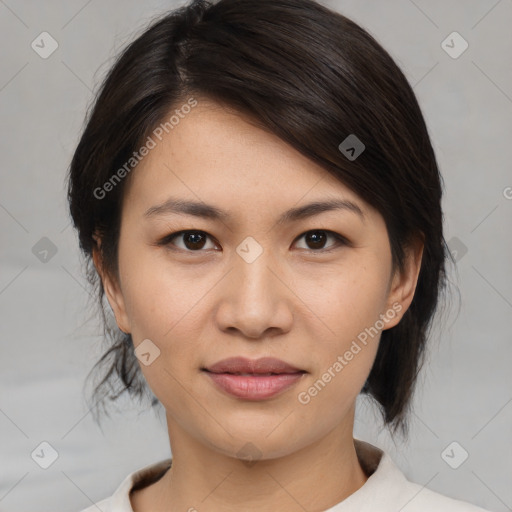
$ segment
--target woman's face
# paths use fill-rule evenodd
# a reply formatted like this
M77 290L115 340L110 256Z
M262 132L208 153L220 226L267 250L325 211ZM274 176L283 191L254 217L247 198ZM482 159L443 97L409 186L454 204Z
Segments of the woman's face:
M390 245L384 221L380 214L324 170L275 137L215 104L201 101L158 141L129 177L123 205L119 249L119 283L103 276L108 298L121 329L132 334L136 350L146 381L166 410L168 422L214 450L234 456L250 441L263 459L282 456L314 443L335 429L352 428L354 403L371 369L377 350L381 331L397 324L412 300L420 259L416 259L405 274L392 276ZM240 356L252 360L264 357L278 358L303 372L292 377L225 376L220 379L239 387L237 396L222 389L205 369L223 359ZM170 200L197 203L197 213L207 205L222 213L219 218L172 211ZM351 207L305 209L301 214L284 216L311 203L333 201L352 203ZM243 392L256 386L273 386L277 380L287 381L290 387L272 392ZM168 235L185 230L173 238Z

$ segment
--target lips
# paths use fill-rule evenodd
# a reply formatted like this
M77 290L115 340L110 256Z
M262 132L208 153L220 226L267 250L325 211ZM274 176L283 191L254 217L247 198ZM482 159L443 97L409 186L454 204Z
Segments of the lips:
M301 380L306 371L300 369L281 360L273 358L263 358L252 360L241 357L236 357L220 361L206 368L201 368L219 390L239 399L251 401L257 401L269 399L282 393L296 384Z
M234 357L225 359L203 369L212 373L222 374L249 375L271 375L282 374L305 373L305 371L298 368L279 359L267 357L253 360L242 357Z

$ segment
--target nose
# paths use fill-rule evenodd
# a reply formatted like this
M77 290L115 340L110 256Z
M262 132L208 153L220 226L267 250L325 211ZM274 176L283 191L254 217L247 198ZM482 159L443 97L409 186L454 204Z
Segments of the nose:
M236 254L233 259L233 267L226 277L216 312L216 321L219 328L225 332L237 333L246 338L255 340L286 333L291 329L293 318L292 300L294 295L269 251L265 249L255 260L251 262Z

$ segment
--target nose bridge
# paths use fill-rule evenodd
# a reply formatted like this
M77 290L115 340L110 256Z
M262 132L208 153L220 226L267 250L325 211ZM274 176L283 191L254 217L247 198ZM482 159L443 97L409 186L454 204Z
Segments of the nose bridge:
M249 337L260 337L268 328L288 329L292 318L286 294L286 288L274 274L279 274L279 270L276 266L276 261L269 249L251 237L246 237L235 250L237 254L233 254L233 269L230 273L230 284L226 289L228 294L223 294L223 303L219 310L219 321L224 328L235 328L242 332Z
M270 270L275 263L269 248L265 247L252 237L249 236L240 243L236 250L237 255L234 257L235 273L235 287L239 287L238 295L242 294L242 299L254 302L263 300L268 304L274 301L277 283L271 282L277 280ZM259 307L263 306L262 302Z

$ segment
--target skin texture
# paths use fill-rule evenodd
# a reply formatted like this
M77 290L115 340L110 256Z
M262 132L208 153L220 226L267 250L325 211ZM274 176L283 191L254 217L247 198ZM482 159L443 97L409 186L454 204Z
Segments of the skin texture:
M377 351L380 332L306 405L298 401L298 394L309 389L350 347L353 340L395 306L395 316L387 321L384 330L397 324L411 303L417 280L423 247L419 242L409 250L405 272L392 275L390 246L384 220L378 212L324 170L279 139L218 104L202 99L157 145L130 175L123 204L119 251L119 280L102 273L99 252L93 255L119 328L132 334L135 347L148 338L160 349L160 355L149 367L139 363L151 389L165 408L174 465L159 481L131 495L134 512L204 510L213 512L278 510L287 512L326 510L361 488L367 478L357 459L353 439L355 401L371 369ZM271 399L253 402L232 397L217 389L201 368L228 357L241 355L253 359L265 356L277 357L306 371L298 384ZM172 197L207 202L227 211L233 218L221 221L177 214L144 218L144 211ZM326 212L279 226L275 221L286 210L315 201L334 198L352 200L364 211L365 220L345 209ZM247 236L254 238L264 251L255 261L248 263L235 250ZM163 237L177 231L195 229L209 234L202 246L192 238L178 235L167 247L155 245ZM350 241L346 245L327 234L324 244L309 240L306 232L321 229L338 233ZM236 454L250 441L260 452L259 460L250 466Z

